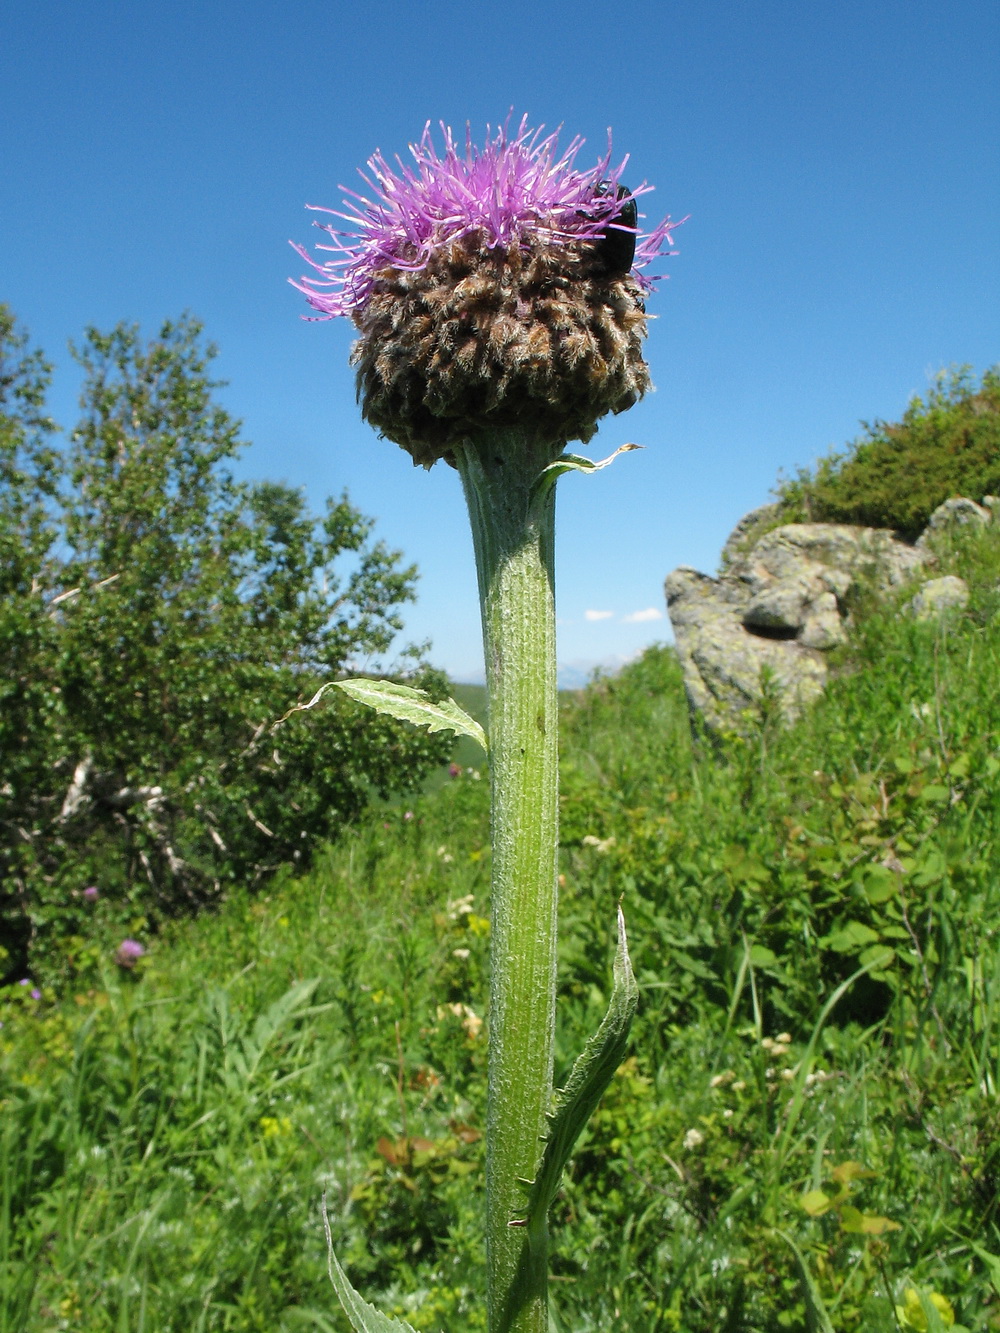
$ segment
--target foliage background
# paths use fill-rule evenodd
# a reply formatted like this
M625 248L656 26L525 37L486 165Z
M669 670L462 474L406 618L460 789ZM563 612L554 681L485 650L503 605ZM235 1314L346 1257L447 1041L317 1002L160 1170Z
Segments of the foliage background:
M284 865L307 866L314 851L378 795L412 787L447 755L449 743L364 714L347 700L327 699L312 713L287 714L331 677L378 662L401 627L400 607L413 599L417 571L371 534L372 524L341 495L317 519L300 492L278 483L238 483L229 468L241 445L238 423L219 404L209 368L215 352L191 317L167 323L147 346L132 327L88 331L75 354L85 373L81 415L65 453L54 448L55 426L43 413L49 367L0 308L0 553L3 563L0 609L0 882L5 966L13 972L65 970L85 947L83 890L95 884L117 906L122 932L134 934L174 913L195 910L236 882L251 887ZM445 685L412 648L397 669L438 695Z
M785 522L838 522L896 529L910 541L918 537L935 509L947 498L960 495L979 501L1000 491L1000 368L987 369L978 385L969 366L939 374L924 397L914 396L899 423L878 422L865 428L867 433L844 451L832 451L812 469L800 469L796 477L778 484L778 520Z
M444 750L350 710L296 714L276 731L256 731L388 630L413 581L344 500L317 522L286 487L244 488L224 470L237 430L213 400L208 354L192 321L170 324L147 346L128 327L86 334L86 406L63 474L44 409L45 366L7 321L1 374L4 572L3 843L16 891L4 908L15 949L29 943L31 970L0 989L0 1333L344 1329L327 1282L318 1201L325 1192L339 1252L366 1295L432 1333L482 1328L481 1130L485 1092L489 856L487 784L475 755L443 771ZM691 728L675 654L662 647L563 702L559 1079L607 1004L615 906L623 899L642 999L631 1051L580 1143L553 1211L557 1328L575 1333L894 1333L1000 1329L1000 900L1000 524L935 538L937 568L966 578L970 604L929 623L907 615L908 588L883 601L860 597L827 694L793 729L781 730L766 702L743 736L712 742ZM997 410L986 391L960 380L882 434L932 461L977 400ZM863 446L819 479L834 492L886 457ZM115 960L125 927L147 944L139 959ZM973 449L954 489L973 492L982 457ZM331 562L343 551L357 561L335 586Z

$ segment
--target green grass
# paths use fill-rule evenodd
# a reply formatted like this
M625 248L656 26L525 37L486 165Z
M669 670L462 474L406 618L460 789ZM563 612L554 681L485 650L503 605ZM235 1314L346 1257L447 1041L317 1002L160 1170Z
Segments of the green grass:
M1000 887L1000 540L966 535L946 559L974 585L969 612L933 626L867 607L825 699L794 729L783 733L764 712L744 741L691 738L676 659L663 648L564 702L562 901L557 1075L564 1076L608 998L615 903L622 897L642 996L631 1051L580 1144L554 1210L554 1295L560 1331L645 1333L884 1333L941 1322L929 1297L945 1298L963 1329L1000 1328ZM481 1162L489 862L486 783L466 771L410 803L373 813L332 848L306 879L286 879L160 936L135 975L98 961L62 996L11 986L0 1002L0 1333L346 1329L327 1281L319 1200L325 1191L339 1253L358 1288L423 1331L482 1329ZM115 941L97 926L92 956L107 959Z

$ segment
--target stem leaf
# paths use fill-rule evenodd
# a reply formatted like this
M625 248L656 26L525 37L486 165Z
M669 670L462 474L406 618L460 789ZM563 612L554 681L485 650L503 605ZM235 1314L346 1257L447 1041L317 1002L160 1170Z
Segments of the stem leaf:
M334 687L341 689L355 701L400 720L427 727L429 731L451 730L459 734L471 737L487 752L488 748L485 732L482 727L451 698L436 702L423 690L384 680L376 680L360 677L324 684L308 704L298 706L294 711L301 711L313 707L327 690Z
M570 470L586 474L591 474L608 466L622 453L642 449L644 446L629 442L624 444L604 459L595 461L584 456L570 453L564 454L543 469L536 483L533 497L536 501L547 492L559 477Z
M328 1271L331 1281L346 1315L356 1333L415 1333L412 1326L400 1320L386 1316L362 1298L349 1281L335 1254L324 1193L322 1209L328 1252Z
M566 1086L558 1093L550 1129L540 1163L530 1190L525 1225L531 1228L541 1225L558 1188L562 1172L577 1140L623 1058L638 999L638 987L633 974L628 949L623 912L619 906L617 917L618 942L613 972L614 984L607 1012L600 1026L575 1062Z

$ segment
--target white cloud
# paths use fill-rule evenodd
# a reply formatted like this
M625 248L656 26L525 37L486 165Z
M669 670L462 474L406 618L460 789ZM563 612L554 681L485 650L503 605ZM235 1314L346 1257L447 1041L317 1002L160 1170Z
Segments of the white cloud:
M590 622L600 621L609 619L613 617L614 612L610 611L587 609L584 614L586 620Z
M648 608L630 613L622 617L622 623L640 623L658 620L663 617L663 613L656 607L648 607Z

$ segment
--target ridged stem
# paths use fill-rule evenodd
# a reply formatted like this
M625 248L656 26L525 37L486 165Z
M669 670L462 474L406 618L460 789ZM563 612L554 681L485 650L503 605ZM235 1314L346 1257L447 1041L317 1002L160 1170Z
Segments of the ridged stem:
M470 514L478 573L486 664L490 755L492 854L489 1062L486 1151L488 1307L490 1333L547 1333L548 1240L544 1217L532 1229L514 1224L524 1215L526 1189L538 1162L551 1098L556 967L558 767L554 592L554 485L538 489L538 477L558 453L516 431L465 442L454 451Z

